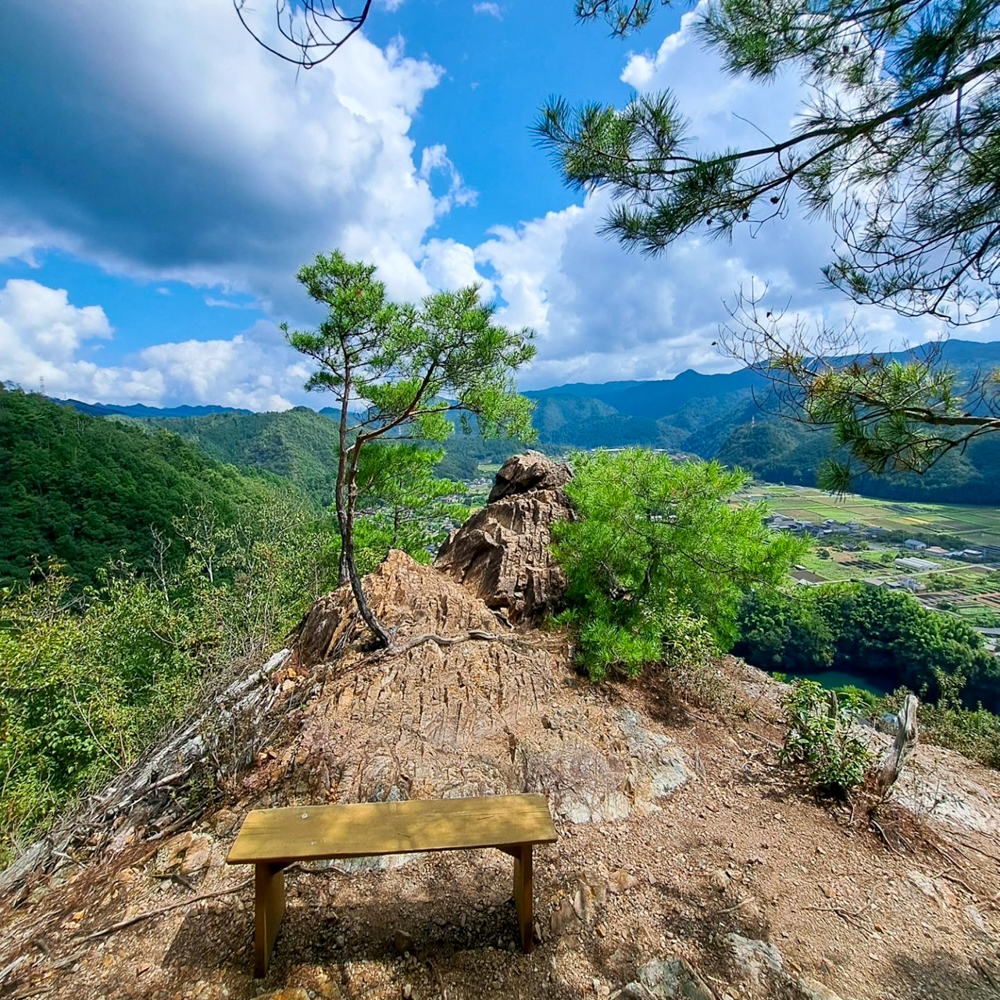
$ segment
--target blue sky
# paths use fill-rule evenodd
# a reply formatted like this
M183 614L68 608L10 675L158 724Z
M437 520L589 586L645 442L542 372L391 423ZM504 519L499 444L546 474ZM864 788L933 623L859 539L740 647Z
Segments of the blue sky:
M664 259L643 261L596 234L608 200L565 189L528 127L549 95L623 103L635 91L672 88L705 145L729 145L754 135L744 118L770 132L786 132L804 96L798 79L783 77L767 88L728 78L693 38L690 8L661 9L649 28L627 42L611 39L604 23L577 24L570 0L483 2L475 0L378 0L366 29L323 66L299 73L259 48L241 28L228 0L4 1L0 13L0 377L53 395L123 403L214 403L260 409L327 403L300 390L307 371L281 338L276 323L312 324L318 316L293 279L295 270L315 253L340 247L351 256L376 261L392 295L407 299L477 280L500 302L503 321L537 330L539 357L520 382L525 389L570 382L669 377L689 367L711 372L733 367L710 347L736 288L753 280L810 321L844 322L851 304L819 286L833 237L826 222L790 217L752 239L743 233L730 245L687 238ZM940 334L935 325L869 309L855 318L870 347L898 346ZM994 326L961 333L972 339L996 339Z

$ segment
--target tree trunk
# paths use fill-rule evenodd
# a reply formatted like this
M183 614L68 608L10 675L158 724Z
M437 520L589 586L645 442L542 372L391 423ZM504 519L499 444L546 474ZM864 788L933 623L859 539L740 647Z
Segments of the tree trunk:
M908 694L897 717L897 732L893 747L889 748L881 761L876 779L877 789L880 795L884 799L888 791L899 776L906 758L916 744L918 734L917 719L917 710L919 702L915 695Z
M388 632L375 616L366 600L356 566L354 547L354 516L356 492L357 461L361 443L359 439L348 452L347 446L347 419L351 385L349 365L345 356L345 376L341 406L339 438L338 470L335 494L335 502L341 545L339 568L339 585L349 581L359 612L382 648L388 647L390 643Z
M390 645L389 633L373 613L364 594L360 578L356 566L354 543L354 516L355 510L357 463L362 441L358 440L351 450L351 459L346 471L347 499L342 526L342 557L360 614L374 635L380 647L385 648Z

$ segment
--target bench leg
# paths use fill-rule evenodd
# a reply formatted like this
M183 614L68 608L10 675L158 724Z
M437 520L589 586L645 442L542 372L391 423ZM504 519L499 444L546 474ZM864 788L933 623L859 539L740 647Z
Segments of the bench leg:
M255 978L262 978L266 973L273 948L285 907L283 864L257 863L255 867Z
M514 855L514 897L523 952L531 953L533 944L533 922L532 918L533 896L532 844L520 845Z

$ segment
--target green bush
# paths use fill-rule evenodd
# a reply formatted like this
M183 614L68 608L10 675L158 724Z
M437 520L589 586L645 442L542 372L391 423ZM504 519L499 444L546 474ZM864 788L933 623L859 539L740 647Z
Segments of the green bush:
M555 525L555 555L567 573L567 610L561 618L578 628L580 660L592 679L599 680L616 671L633 677L649 665L701 661L717 648L728 648L735 636L737 610L744 593L757 586L775 586L804 547L800 540L770 532L763 523L764 508L756 505L732 506L727 502L748 479L741 471L726 470L716 463L675 463L665 455L639 449L627 449L617 453L602 452L573 456L574 476L566 489L578 517Z
M318 593L333 583L324 555L324 532L310 511L271 503L251 523L217 526L206 511L193 512L191 521L177 524L179 534L190 539L179 571L141 574L121 560L97 572L98 582L78 593L60 564L36 565L31 581L0 589L0 866L11 858L28 834L46 822L61 805L133 763L166 728L185 717L202 692L203 684L275 646Z
M980 702L993 711L1000 708L1000 662L986 650L981 636L957 617L927 610L908 594L856 583L797 589L795 593L761 596L752 594L743 600L739 618L740 637L731 651L765 670L779 669L790 674L810 674L827 670L856 673L860 670L886 688L903 685L919 694L924 701L937 701L951 677L964 677L961 700L970 709Z
M862 705L849 691L841 697L812 681L798 679L782 703L787 728L783 748L778 752L781 762L800 766L804 769L816 791L821 794L843 796L863 781L872 759L864 745L851 732Z
M945 693L938 704L922 702L918 712L919 737L921 742L937 745L953 750L988 767L1000 769L1000 716L980 706L974 709L963 708L958 699L963 679L959 677L955 683L944 682ZM887 713L895 714L899 704L910 692L904 687L878 700L874 710L876 715Z

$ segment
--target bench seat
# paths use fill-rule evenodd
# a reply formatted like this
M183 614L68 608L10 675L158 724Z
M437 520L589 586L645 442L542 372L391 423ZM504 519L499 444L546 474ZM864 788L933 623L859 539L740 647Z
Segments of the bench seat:
M265 975L284 908L283 869L295 862L475 848L497 848L514 857L514 893L522 948L530 952L532 944L532 848L535 843L555 843L556 833L544 796L524 794L473 798L290 807L249 812L226 861L230 864L255 864L255 975Z

